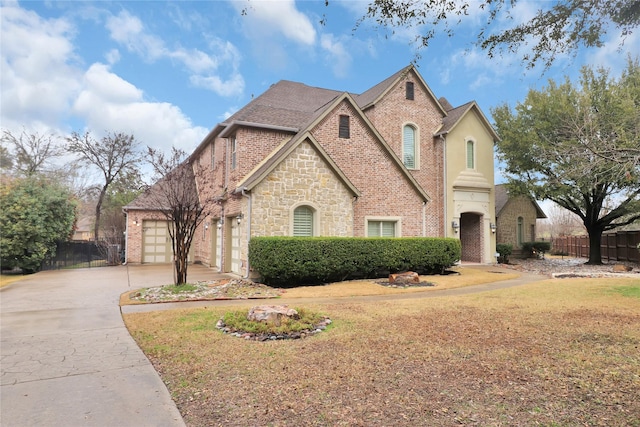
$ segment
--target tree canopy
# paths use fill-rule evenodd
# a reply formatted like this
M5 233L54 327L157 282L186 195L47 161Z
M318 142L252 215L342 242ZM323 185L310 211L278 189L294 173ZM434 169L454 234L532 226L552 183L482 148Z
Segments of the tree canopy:
M506 166L505 172L513 184L543 200L551 200L580 217L590 237L590 264L601 264L600 244L602 233L640 220L640 164L636 153L640 139L640 69L638 61L629 60L627 68L619 79L612 79L606 69L582 68L579 85L574 85L567 79L561 84L552 81L542 90L530 90L525 100L512 110L507 104L491 110L501 139L497 144L498 157Z
M450 0L372 0L369 4L365 15L359 20L357 25L373 20L380 28L405 31L408 27L417 30L415 41L422 47L426 47L438 34L455 35L456 27L464 16L474 13L473 6L487 12L485 21L478 31L476 45L485 50L490 57L502 54L519 54L523 63L530 69L542 62L547 69L560 54L575 54L580 47L601 47L604 36L615 28L621 33L620 45L640 24L640 0L562 0L545 4L550 7L539 8L533 17L522 23L515 22L513 12L519 0L481 0L477 2ZM503 16L513 21L512 26L496 31Z
M57 242L68 239L72 232L75 219L75 201L68 190L62 187L51 183L41 177L31 176L30 177L10 179L5 177L0 185L0 241L1 263L3 268L10 268L19 267L26 273L31 273L39 270L42 262L46 257L55 255Z

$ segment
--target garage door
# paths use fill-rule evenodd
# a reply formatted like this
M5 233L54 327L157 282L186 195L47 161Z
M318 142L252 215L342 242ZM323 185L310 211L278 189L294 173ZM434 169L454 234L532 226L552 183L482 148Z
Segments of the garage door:
M240 229L239 225L233 225L231 231L232 229L231 238L231 271L237 274L241 274L240 245Z
M173 255L171 240L168 231L166 221L143 221L143 252L142 263L168 263L172 261L172 253Z

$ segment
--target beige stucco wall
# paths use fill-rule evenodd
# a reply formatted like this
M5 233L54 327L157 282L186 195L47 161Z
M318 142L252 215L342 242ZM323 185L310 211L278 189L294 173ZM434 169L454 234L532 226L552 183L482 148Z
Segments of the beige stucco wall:
M473 213L481 215L480 229L481 233L482 263L492 263L496 261L495 256L496 235L491 231L490 224L495 224L494 163L493 155L494 151L492 134L486 129L476 111L471 109L446 137L445 147L446 167L446 209L445 236L459 238L459 232L455 233L451 225L454 220L460 225L460 216L464 213ZM475 169L467 169L466 158L466 142L470 139L475 141Z

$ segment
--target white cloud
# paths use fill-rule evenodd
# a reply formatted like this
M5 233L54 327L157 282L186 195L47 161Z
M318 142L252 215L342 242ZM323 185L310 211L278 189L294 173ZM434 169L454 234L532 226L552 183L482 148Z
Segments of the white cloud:
M323 34L321 37L320 44L327 54L328 59L327 62L331 63L333 72L338 77L347 77L352 60L352 58L348 51L345 47L343 42L339 40L331 34Z
M2 112L1 120L3 128L18 128L35 126L55 128L58 119L65 116L72 99L78 88L78 81L81 74L71 64L76 61L73 45L70 40L74 32L72 25L64 19L56 19L44 20L35 13L26 11L15 4L3 4L0 9L0 35L1 65L0 96L2 100Z
M316 38L316 32L309 18L297 9L294 0L280 0L276 1L266 0L244 0L230 2L237 10L246 12L245 21L245 25L257 39L279 33L288 39L300 44L311 46L315 44Z
M134 134L142 144L167 149L173 145L189 152L205 137L208 132L206 128L195 126L182 112L178 107L168 103L144 101L143 92L110 71L108 65L95 63L87 71L82 82L82 89L73 107L74 113L85 120L87 128L100 132L104 130L125 132Z
M602 67L610 70L614 76L619 76L626 67L628 55L631 55L632 59L637 59L640 51L640 32L636 31L628 35L623 39L621 32L617 30L610 32L609 38L605 40L603 46L592 51L587 58L587 63L594 67Z
M244 79L238 71L241 57L237 49L229 42L225 42L219 39L213 39L208 45L214 53L210 54L197 49L187 49L180 46L170 49L161 38L147 32L139 18L135 17L126 11L121 11L118 15L107 18L106 28L110 31L111 38L151 63L164 59L172 60L182 64L191 73L189 80L222 96L232 96L241 94L244 89ZM220 69L224 65L231 77L225 79L220 76ZM234 82L231 86L225 87L221 84L202 84L202 82L218 82L223 83L227 81Z
M2 105L0 120L4 129L15 131L67 134L73 130L89 130L98 134L110 131L120 131L132 133L144 144L165 149L174 145L189 151L195 147L209 131L196 125L176 106L168 103L146 101L143 91L110 70L110 65L97 63L85 70L76 56L73 43L75 29L71 23L64 19L45 19L14 4L9 5L3 4L0 10L1 75L0 90ZM119 52L114 49L106 52L105 56L110 64L119 61Z

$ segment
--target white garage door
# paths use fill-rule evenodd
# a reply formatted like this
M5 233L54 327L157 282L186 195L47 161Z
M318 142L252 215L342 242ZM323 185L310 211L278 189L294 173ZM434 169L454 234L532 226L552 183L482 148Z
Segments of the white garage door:
M231 271L237 274L241 274L240 247L240 229L239 225L235 225L232 227L231 240Z
M154 221L148 220L143 222L143 263L168 263L172 261L172 253L173 255L171 240L168 231L166 221Z

